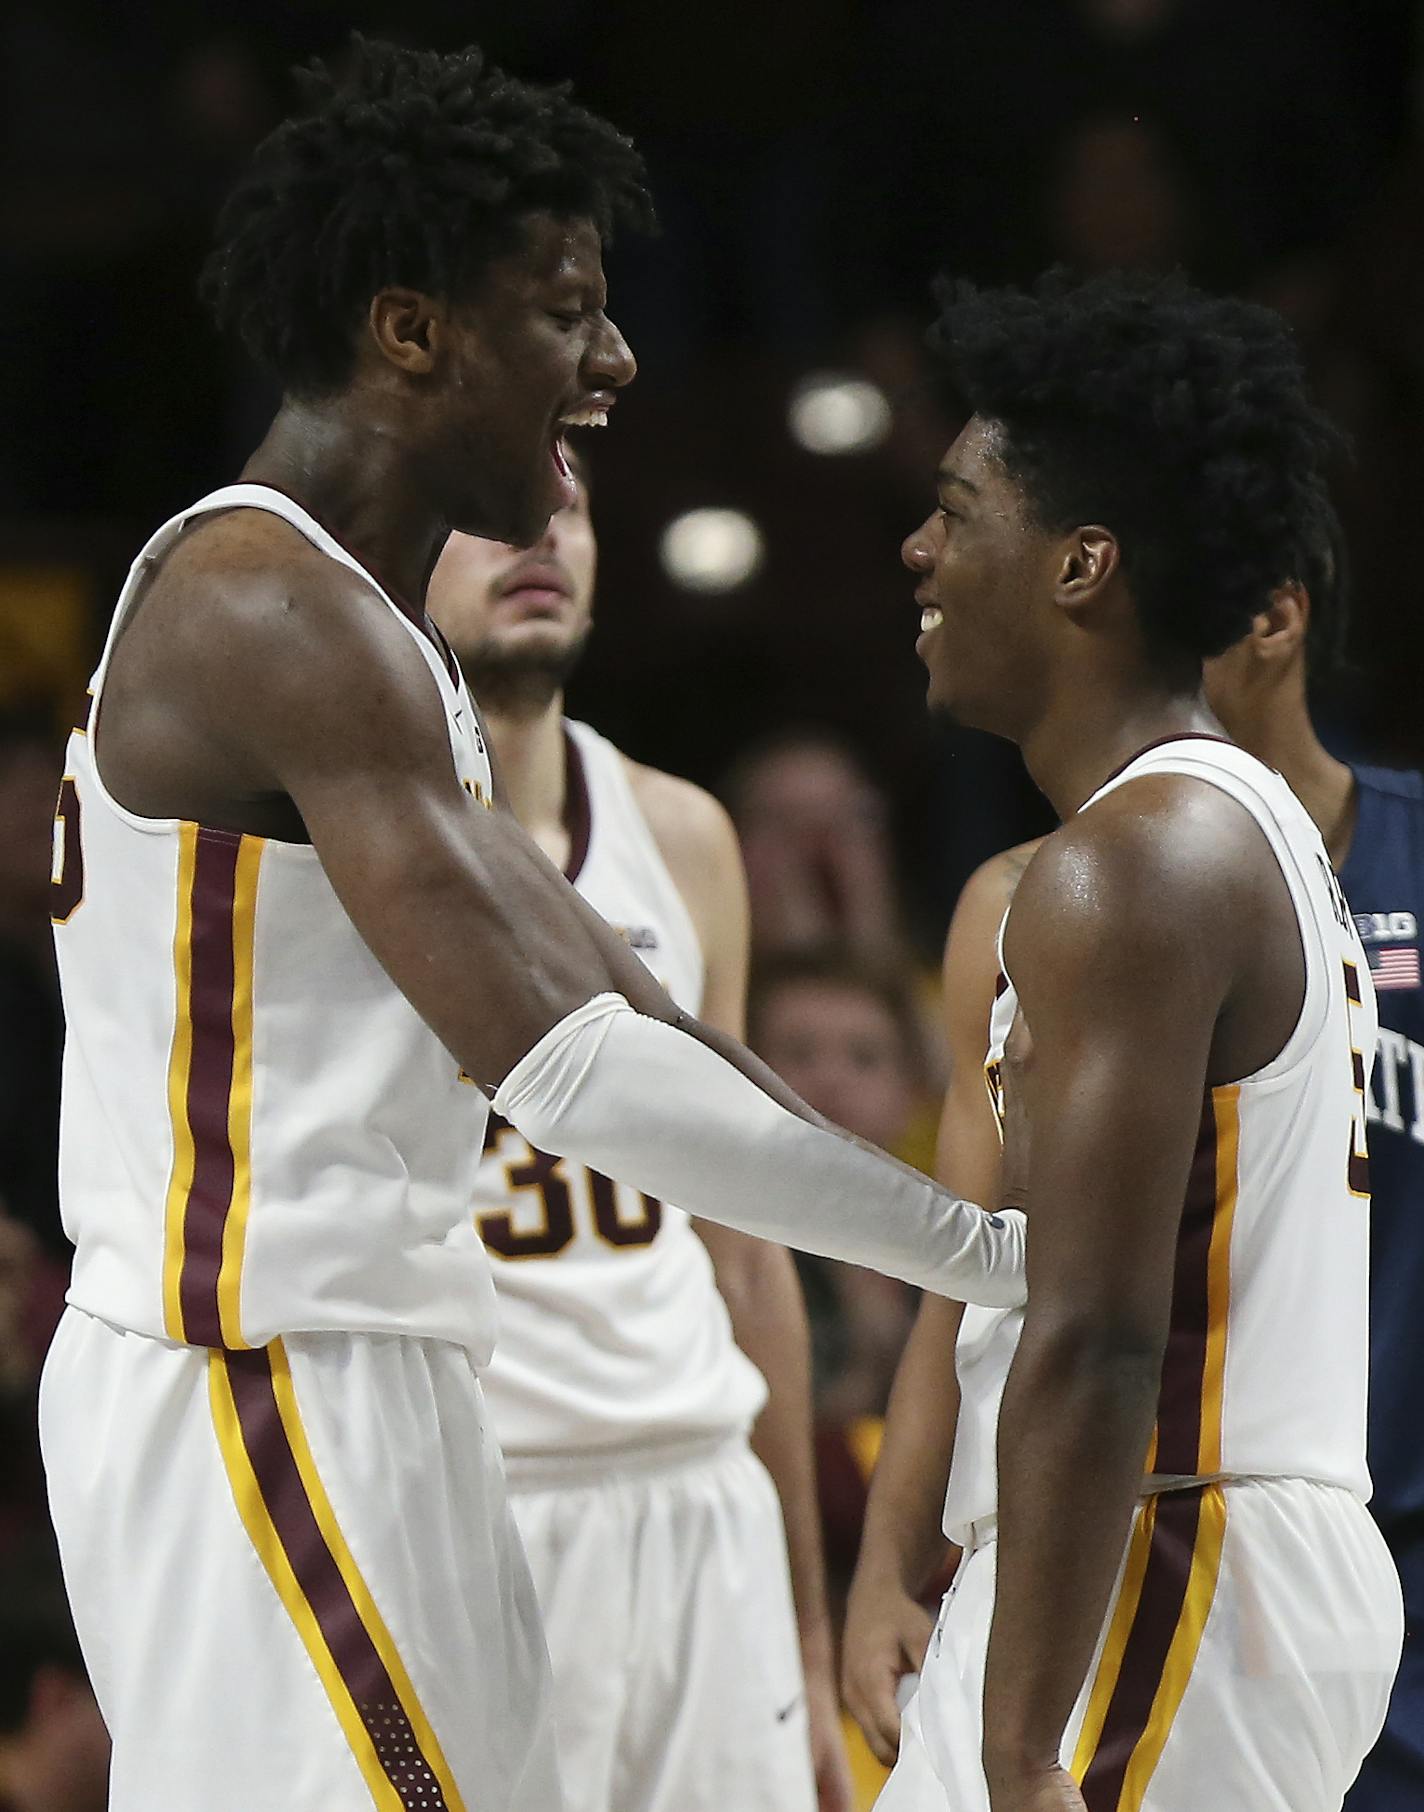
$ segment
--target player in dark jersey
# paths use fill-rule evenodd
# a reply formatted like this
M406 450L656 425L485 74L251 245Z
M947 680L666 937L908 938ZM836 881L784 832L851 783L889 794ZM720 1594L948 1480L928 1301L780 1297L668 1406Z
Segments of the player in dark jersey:
M1405 1646L1384 1732L1345 1802L1349 1812L1416 1812L1424 1803L1424 1447L1419 1421L1424 1394L1424 1340L1420 1334L1419 1306L1424 1297L1424 993L1421 989L1419 926L1424 910L1424 774L1344 763L1330 754L1319 740L1308 706L1308 675L1337 661L1344 638L1347 590L1337 527L1334 523L1305 575L1305 585L1280 591L1243 641L1207 667L1207 696L1230 735L1281 772L1317 821L1351 907L1375 983L1380 1022L1379 1041L1367 1104L1371 1191L1370 1392L1368 1459L1373 1486L1371 1507L1399 1568L1407 1608Z

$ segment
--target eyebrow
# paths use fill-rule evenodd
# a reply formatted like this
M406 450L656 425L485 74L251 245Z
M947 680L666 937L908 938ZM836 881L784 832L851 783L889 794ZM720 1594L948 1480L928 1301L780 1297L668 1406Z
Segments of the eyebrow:
M951 467L942 465L937 471L937 485L942 488L951 484L960 486L971 494L977 496L980 488L974 484Z

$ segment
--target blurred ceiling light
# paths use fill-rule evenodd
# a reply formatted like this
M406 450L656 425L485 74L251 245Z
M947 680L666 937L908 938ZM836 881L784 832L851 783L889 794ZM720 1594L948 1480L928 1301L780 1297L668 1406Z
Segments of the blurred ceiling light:
M795 388L789 408L789 425L792 436L805 450L822 455L841 455L867 451L883 442L891 427L891 407L884 393L874 383L842 373L822 372L809 375Z
M760 567L765 549L762 533L752 518L738 510L709 507L687 511L669 523L661 536L660 551L663 568L676 584L690 590L711 594L729 591L746 582Z

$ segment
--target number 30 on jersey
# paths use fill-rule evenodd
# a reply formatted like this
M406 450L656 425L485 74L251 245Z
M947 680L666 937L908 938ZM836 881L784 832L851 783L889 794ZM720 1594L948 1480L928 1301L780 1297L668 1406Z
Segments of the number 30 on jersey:
M577 1231L576 1212L581 1197L598 1239L619 1249L649 1245L656 1237L662 1221L662 1202L645 1194L637 1197L638 1211L627 1219L620 1211L620 1187L604 1175L534 1150L525 1139L497 1114L491 1113L485 1140L486 1158L493 1154L502 1160L509 1208L484 1211L477 1219L486 1247L505 1259L555 1257L571 1244ZM527 1216L518 1212L522 1200L530 1204Z

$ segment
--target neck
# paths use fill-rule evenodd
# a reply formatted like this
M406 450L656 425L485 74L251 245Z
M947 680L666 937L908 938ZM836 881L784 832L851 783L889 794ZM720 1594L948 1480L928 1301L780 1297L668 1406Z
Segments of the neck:
M1288 694L1279 691L1253 699L1229 725L1232 734L1248 751L1280 773L1317 825L1333 865L1339 870L1347 856L1354 830L1358 794L1351 768L1330 754L1319 740L1310 716L1302 682Z
M1113 774L1145 746L1165 738L1195 732L1220 732L1199 693L1139 684L1131 689L1097 688L1091 713L1084 710L1081 692L1071 687L1019 744L1029 773L1062 818L1067 819Z
M285 399L267 435L243 468L242 481L272 485L302 505L368 566L381 583L415 605L423 604L428 577L449 530L422 490L413 484L410 446L389 400L363 392L313 402Z
M486 724L512 810L522 826L561 869L565 866L569 852L569 834L565 819L567 800L567 763L563 722L563 697L562 690L536 709L485 708Z

